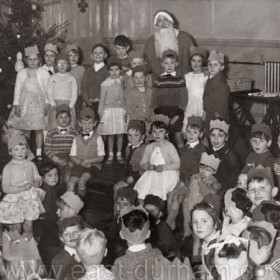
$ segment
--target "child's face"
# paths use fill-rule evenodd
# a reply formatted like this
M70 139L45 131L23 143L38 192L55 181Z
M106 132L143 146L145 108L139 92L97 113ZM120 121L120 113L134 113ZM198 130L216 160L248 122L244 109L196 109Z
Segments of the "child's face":
M75 248L78 237L81 231L80 227L78 225L74 225L74 226L67 227L64 231L61 237L60 238L63 243L67 246L71 248Z
M143 88L145 85L146 77L144 73L142 72L136 72L133 76L134 83L137 89L138 88Z
M152 135L155 141L157 142L161 142L165 140L167 133L166 129L164 128L158 128L153 126L152 133Z
M64 202L58 205L57 215L61 221L62 220L65 218L69 218L72 217L75 213L74 209Z
M70 62L70 65L76 65L78 62L79 58L79 54L72 52L74 51L69 51L68 54Z
M241 173L238 178L237 185L238 188L241 188L247 191L247 184L248 178L247 174L243 173Z
M159 208L154 205L150 204L146 204L144 207L153 218L155 218L155 220L161 219L160 218L162 214L162 213Z
M116 211L118 215L120 215L121 211L127 211L131 209L132 205L130 201L126 198L122 197L117 197L116 202Z
M249 183L248 186L248 196L254 207L255 206L259 205L262 201L267 201L271 199L276 196L277 192L277 188L270 185L270 184L267 179L261 180L263 181L258 182L254 180Z
M223 131L219 129L212 129L210 132L210 141L213 147L213 148L217 149L223 146L227 140L227 134Z
M210 76L215 76L224 69L224 65L220 63L221 62L214 60L210 60L212 61L208 61L208 70L210 74Z
M178 66L178 62L174 58L170 58L166 57L161 64L165 72L169 74L175 71L176 67Z
M59 126L63 128L68 127L71 121L71 117L65 112L60 114L57 117L57 122Z
M110 77L113 79L118 79L120 77L121 71L119 67L120 66L111 66L109 70Z
M96 47L93 51L92 54L92 58L95 63L99 63L104 62L105 58L106 60L107 54L103 48L99 46L100 47Z
M115 45L114 48L117 54L117 57L120 58L125 58L127 55L129 48L129 46L125 46Z
M43 177L43 181L49 186L53 186L53 187L57 185L59 180L58 172L57 168L53 168L53 169L46 173Z
M144 140L144 135L142 135L142 134L139 130L133 129L129 129L127 133L128 141L132 146L137 146L140 142Z
M203 164L200 164L199 168L199 172L202 178L202 179L206 179L209 178L215 174L215 170L211 167Z
M141 58L136 58L138 57L134 58L133 58L130 64L131 64L131 67L132 69L136 67L137 66L143 66L144 64L144 60Z
M90 119L81 119L79 122L79 124L81 128L82 132L86 133L90 133L94 128L96 124L96 121L92 118L88 118Z
M26 159L27 153L27 146L23 144L22 146L22 144L18 144L11 148L9 153L12 157L13 159L21 161Z
M203 60L201 56L199 55L193 55L191 59L191 67L195 74L196 73L200 73L202 70Z
M271 143L271 141L267 141L264 137L260 138L254 137L250 139L250 142L255 153L258 154L262 154L269 150L268 149Z
M187 126L186 133L186 138L188 141L188 143L193 143L197 141L202 135L201 131L197 128L192 128L189 126Z
M193 230L198 237L203 240L208 241L211 237L216 231L214 221L213 219L206 211L202 210L194 210L192 214L192 224Z
M68 66L68 62L64 60L61 59L57 61L57 69L59 73L66 73L67 71Z
M52 66L54 65L56 56L54 52L50 51L46 51L44 55L44 59L47 66Z
M27 59L27 64L28 68L32 69L36 69L39 65L39 58L37 54L32 54L28 56Z

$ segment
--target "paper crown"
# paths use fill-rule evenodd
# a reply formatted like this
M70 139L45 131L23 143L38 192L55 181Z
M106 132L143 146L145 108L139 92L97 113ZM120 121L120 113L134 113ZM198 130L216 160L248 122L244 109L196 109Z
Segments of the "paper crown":
M195 125L199 127L200 131L203 131L203 122L202 118L195 116L191 115L193 116L188 117L188 125Z
M30 46L24 49L25 55L26 56L35 55L39 54L39 51L37 45L32 45L34 46Z
M128 57L129 61L131 62L134 58L138 58L143 59L143 53L141 52L132 50L129 54Z
M60 104L62 105L58 105L56 108L56 118L60 113L64 112L62 113L67 113L70 117L70 107L66 104Z
M253 126L252 124L251 134L257 132L261 132L268 136L271 141L272 137L271 130L269 126L264 124L254 124Z
M172 49L169 49L165 50L162 54L162 59L163 59L167 56L172 56L177 59L178 58L178 54L173 50Z
M55 45L51 43L47 43L44 48L45 53L47 51L51 51L57 54L58 54L58 51L56 45Z
M201 156L200 164L206 165L214 169L215 170L217 170L220 162L219 158L217 158L212 154L210 155L206 153L208 152L203 152Z
M206 50L200 47L191 46L190 51L190 57L192 57L194 55L201 55L205 60L206 56Z
M219 61L220 63L224 63L224 54L222 52L214 50L213 49L210 53L209 58L208 56L208 61Z
M265 168L261 165L259 165L255 168L252 167L248 172L248 183L252 178L259 177L265 179L267 179L271 186L275 186L273 176L271 169L269 167Z
M8 144L8 150L9 150L15 146L19 144L25 144L26 146L27 142L27 141L24 135L13 135L15 136L11 136L9 139Z
M83 208L84 204L84 203L80 198L78 195L74 194L75 193L71 191L67 191L59 198L61 199L68 205L76 210L76 213L80 213L78 212Z
M155 14L154 19L154 25L155 27L157 25L157 21L159 17L159 16L163 16L164 17L169 21L173 23L174 23L174 21L170 14L169 14L165 11L159 11Z
M156 114L158 115L154 115L151 119L151 123L158 121L163 122L165 124L167 125L165 126L169 126L170 119L166 116L162 114Z
M142 229L137 229L133 232L131 232L124 224L122 220L122 225L120 233L121 237L133 244L140 244L144 242L147 238L148 233L150 228L150 225L149 220L147 220ZM141 206L140 206L133 208L133 209L121 217L123 217L132 212L132 211L139 210L143 212L147 217L148 219L148 212Z
M219 129L223 131L227 134L228 134L229 128L230 125L228 124L223 120L215 119L216 120L211 120L210 123L210 130L209 128L210 132L212 129Z
M72 50L78 51L78 46L74 44L70 44L66 46L68 47L65 48L65 53L67 53Z

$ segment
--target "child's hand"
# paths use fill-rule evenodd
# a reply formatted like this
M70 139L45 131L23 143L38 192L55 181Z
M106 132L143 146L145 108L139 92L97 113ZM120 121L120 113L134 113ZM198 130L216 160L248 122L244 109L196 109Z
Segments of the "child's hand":
M159 165L155 167L155 171L158 172L163 172L164 168L163 170L163 165Z
M67 166L67 161L62 159L60 159L56 162L61 166Z
M91 163L86 159L84 159L81 163L82 166L88 168L92 167L91 166Z
M151 171L155 170L156 166L154 165L149 164L147 168L147 170Z
M15 108L15 113L17 117L20 117L21 115L21 110L20 105L16 105L14 106Z
M35 188L39 188L41 186L42 182L43 181L39 178L34 180L33 179L33 184Z
M31 183L27 183L23 185L23 187L25 190L29 190L32 186Z
M131 176L129 176L126 181L128 184L132 184L134 181L133 177Z

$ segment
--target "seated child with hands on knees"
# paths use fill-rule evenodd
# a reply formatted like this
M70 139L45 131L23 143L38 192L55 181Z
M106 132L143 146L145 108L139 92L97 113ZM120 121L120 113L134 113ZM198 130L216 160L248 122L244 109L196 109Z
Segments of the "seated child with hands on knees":
M151 129L151 133L155 141L148 145L147 146L140 162L140 168L145 172L136 183L134 188L138 193L139 202L142 203L146 195L151 194L158 196L163 200L167 200L168 195L175 187L179 180L179 175L180 161L179 156L174 145L166 139L168 132L169 118L163 115L155 115L152 120Z
M79 121L79 126L81 127L82 133L76 136L74 139L70 153L70 158L74 165L71 171L70 178L67 184L69 191L74 191L76 185L78 182L78 191L82 192L86 191L86 184L91 177L92 176L98 176L100 172L105 154L104 148L104 144L101 136L97 134L94 130L98 122L98 117L96 112L89 108L85 108L80 112Z
M84 276L79 279L83 280L96 279L110 280L114 279L113 274L100 263L102 263L102 259L106 256L107 252L106 245L107 241L104 234L96 229L87 229L82 230L79 236L76 245L76 250L85 268L86 272Z
M42 183L42 179L39 174L36 166L33 162L26 159L28 146L25 136L18 135L10 138L8 144L9 153L12 157L12 160L4 166L2 177L2 183L3 193L6 194L0 204L0 223L12 224L15 230L21 233L23 223L23 231L31 236L33 235L33 221L38 219L41 213L45 211L41 201L44 199L45 193L40 187Z
M126 148L126 152L125 177L118 182L114 185L114 200L115 200L117 192L120 188L125 187L131 186L132 188L143 173L139 165L141 159L146 147L146 143L144 142L145 136L145 125L142 121L134 120L129 122L127 134L128 144Z

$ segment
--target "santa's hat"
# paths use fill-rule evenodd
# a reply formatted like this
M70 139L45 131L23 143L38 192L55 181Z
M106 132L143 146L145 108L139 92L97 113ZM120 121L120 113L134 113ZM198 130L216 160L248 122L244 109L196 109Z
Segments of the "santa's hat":
M210 130L209 128L210 132L212 129L219 129L223 131L227 134L228 134L229 128L229 124L227 124L224 120L216 119L215 120L211 120L210 123Z

